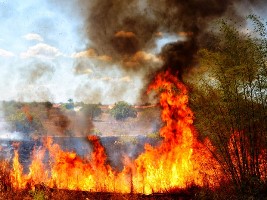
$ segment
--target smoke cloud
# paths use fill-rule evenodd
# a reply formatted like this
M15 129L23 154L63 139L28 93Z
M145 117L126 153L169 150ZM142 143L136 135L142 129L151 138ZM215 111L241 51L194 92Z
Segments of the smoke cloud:
M144 1L136 0L123 1L117 0L108 1L106 0L94 0L90 1L80 0L79 2L85 9L81 11L81 15L86 18L86 35L90 41L88 46L94 49L100 54L108 55L112 57L113 61L119 63L121 67L126 70L138 70L145 65L134 65L134 67L130 67L122 61L129 60L137 54L137 52L149 50L155 48L155 43L160 32L182 34L187 37L186 41L179 41L166 45L162 50L160 56L164 62L164 68L171 68L181 74L187 71L187 68L194 66L196 62L195 55L201 43L200 37L205 34L210 21L226 15L234 19L241 18L239 5L246 4L246 8L242 7L242 13L244 8L249 11L250 6L259 4L264 1L256 0L249 0L245 1L237 0L201 0L197 1L191 0L184 1L178 0L159 0L155 1L149 0Z
M43 102L45 101L49 101L53 100L53 96L50 90L47 85L47 83L53 76L55 71L55 67L53 63L45 61L31 60L22 66L20 68L19 80L16 85L17 93L17 97L19 101L30 101L35 100Z
M139 76L142 83L142 87L135 96L138 96L139 101L146 101L146 97L142 95L153 78L157 72L168 68L178 75L182 81L185 74L193 67L197 66L197 58L196 54L200 47L205 47L214 43L214 38L209 30L211 22L222 17L230 18L234 21L245 23L245 16L252 13L264 4L264 0L227 0L223 1L219 0L156 0L130 0L126 1L116 0L77 0L73 3L65 5L65 1L57 1L54 5L59 6L74 15L79 15L84 22L84 26L80 31L84 39L86 45L86 49L73 55L77 60L74 67L74 74L78 76L85 74L92 77L95 70L93 66L96 66L102 70L104 68L112 70L115 66L126 76ZM80 85L75 94L82 94L83 88L91 89L90 94L98 90L104 92L101 88L91 87L87 87L88 83ZM124 95L130 89L127 87L116 90L116 97ZM167 35L178 38L175 40L168 41ZM158 46L159 40L166 40L163 46ZM102 97L107 95L100 95L99 101L103 101ZM71 6L72 10L66 8Z
M34 62L28 65L27 66L27 70L23 69L22 73L26 79L27 82L31 84L34 83L35 83L43 78L47 79L51 78L55 70L54 71L54 66L48 63L42 62Z

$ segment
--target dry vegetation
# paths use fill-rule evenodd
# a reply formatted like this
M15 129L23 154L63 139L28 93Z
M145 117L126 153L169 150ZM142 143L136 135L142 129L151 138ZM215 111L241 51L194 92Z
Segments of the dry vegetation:
M200 191L203 189L195 186L191 186L187 189L175 189L168 191L164 193L157 193L149 195L139 194L126 194L103 192L77 191L58 189L56 187L52 188L49 188L42 184L36 185L34 190L30 189L19 190L12 188L10 176L10 163L5 161L1 161L0 166L0 199L15 200L82 200L80 199L87 200L107 200L105 199L118 200L122 199L125 200L143 200L141 199L149 200L153 200L160 199L164 200L179 199L194 199L201 195Z

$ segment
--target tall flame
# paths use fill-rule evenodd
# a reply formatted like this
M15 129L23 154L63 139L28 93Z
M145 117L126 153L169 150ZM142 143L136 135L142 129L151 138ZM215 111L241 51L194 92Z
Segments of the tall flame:
M49 152L51 159L51 167L41 176L37 176L44 168L41 157L34 156L33 161L31 165L29 174L23 175L21 166L18 161L18 154L16 151L13 163L13 186L16 188L25 188L29 180L35 184L44 183L50 187L54 187L75 190L98 191L130 193L131 192L149 194L155 192L164 192L174 188L184 188L191 184L216 186L218 179L219 166L206 146L212 147L207 140L205 145L196 140L197 134L193 126L193 113L188 106L188 92L186 87L173 75L169 71L156 75L154 83L150 85L148 91L154 90L158 93L162 110L161 116L165 126L161 128L160 134L164 141L157 147L153 147L148 144L145 145L145 152L140 155L136 160L132 161L128 158L125 158L125 168L120 172L115 171L106 163L107 157L104 147L101 144L98 137L92 136L87 137L94 147L90 160L82 159L74 152L64 152L58 144L53 144L51 138L46 142L46 148Z
M186 86L177 80L178 79L168 71L160 74L156 78L154 83L150 85L149 90L156 90L160 97L160 104L162 108L162 112L161 116L162 120L166 125L160 130L160 134L164 139L161 145L155 148L154 148L146 144L146 152L139 156L135 162L137 166L137 174L143 176L144 193L150 193L153 191L162 192L172 188L184 188L193 183L202 186L208 183L214 186L218 177L216 179L214 168L218 168L218 164L214 159L211 154L205 146L196 140L196 132L193 126L193 113L188 106L188 94Z

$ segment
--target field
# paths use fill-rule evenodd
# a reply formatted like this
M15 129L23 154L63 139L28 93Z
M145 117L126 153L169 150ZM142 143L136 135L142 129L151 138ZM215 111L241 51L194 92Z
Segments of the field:
M89 134L95 134L99 136L129 136L148 135L155 132L158 132L161 125L160 114L160 108L156 106L152 107L144 108L139 108L137 111L137 118L129 118L122 120L117 120L112 117L107 109L102 109L102 114L94 119L85 115L81 112L64 111L57 109L53 108L47 113L48 117L40 120L48 136L86 136ZM35 108L33 108L33 112L38 112Z

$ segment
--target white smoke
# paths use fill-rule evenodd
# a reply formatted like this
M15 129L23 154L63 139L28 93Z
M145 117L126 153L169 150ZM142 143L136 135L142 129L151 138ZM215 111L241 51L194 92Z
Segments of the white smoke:
M2 102L0 102L0 140L7 140L18 141L23 140L23 134L19 132L12 132L8 131L8 128L9 126L5 119L3 108Z
M0 140L7 140L16 141L20 141L24 139L24 137L22 133L18 132L12 132L4 131L0 130Z

